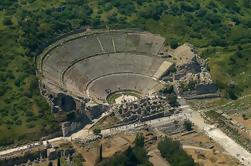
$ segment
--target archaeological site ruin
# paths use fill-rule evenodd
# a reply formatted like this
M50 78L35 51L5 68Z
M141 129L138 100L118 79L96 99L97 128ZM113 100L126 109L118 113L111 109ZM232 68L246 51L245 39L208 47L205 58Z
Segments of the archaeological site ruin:
M80 121L90 122L92 119L96 118L109 109L114 104L123 104L123 102L131 102L149 96L157 96L162 89L169 85L173 86L175 92L181 95L195 97L210 93L217 96L217 89L214 85L207 70L205 61L196 55L196 50L189 44L185 44L175 49L168 48L164 37L144 31L126 30L90 30L84 32L71 35L65 37L52 44L44 50L42 54L36 59L40 84L41 93L47 98L52 107L52 112L56 113L62 111L68 112L73 111L77 113ZM149 112L159 113L164 109L154 108L155 111L150 111L151 105L144 106L142 103L140 107L135 110L137 111L129 111L132 117L128 113L126 119L135 119L141 111L137 110L145 110ZM67 122L63 128L71 131L81 126ZM143 113L149 116L149 113Z

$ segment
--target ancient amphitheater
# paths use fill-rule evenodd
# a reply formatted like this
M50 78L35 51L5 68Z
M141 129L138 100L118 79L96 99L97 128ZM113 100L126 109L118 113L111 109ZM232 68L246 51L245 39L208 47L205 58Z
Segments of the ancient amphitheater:
M38 70L41 77L42 85L52 92L57 93L61 92L69 94L74 97L80 97L87 96L99 103L106 103L107 96L113 93L122 92L120 93L131 91L136 93L139 95L148 95L153 93L163 87L164 83L159 79L172 64L164 59L158 56L159 52L163 49L165 41L163 37L146 32L122 30L104 31L89 31L68 36L56 42L48 47L37 59Z

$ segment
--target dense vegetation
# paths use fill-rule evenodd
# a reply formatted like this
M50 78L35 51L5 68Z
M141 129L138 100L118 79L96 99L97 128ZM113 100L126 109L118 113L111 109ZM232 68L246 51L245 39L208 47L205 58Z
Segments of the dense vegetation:
M144 138L142 134L137 134L137 135L135 139L135 145L132 149L132 147L130 147L124 152L120 154L114 156L110 159L104 161L100 163L100 165L105 166L119 166L117 165L124 166L139 166L137 165L144 166L149 166L153 165L148 161L147 153L144 147Z
M173 166L195 166L195 164L192 158L188 155L187 154L183 149L181 144L177 141L175 141L171 139L166 137L158 144L158 149L159 149L162 156L163 157Z
M108 27L113 28L132 28L134 27L160 34L166 38L168 43L173 48L184 42L189 42L195 45L203 57L209 59L209 66L214 80L222 90L223 94L234 99L241 95L250 93L251 85L251 46L251 0L245 0L133 0L45 0L0 0L0 74L0 132L5 134L0 134L0 142L2 146L11 143L29 139L35 139L56 129L55 121L49 110L49 108L45 101L39 94L37 80L35 76L35 65L33 61L34 57L49 43L62 34L78 29L82 29L87 27L100 28ZM31 133L32 137L27 134Z

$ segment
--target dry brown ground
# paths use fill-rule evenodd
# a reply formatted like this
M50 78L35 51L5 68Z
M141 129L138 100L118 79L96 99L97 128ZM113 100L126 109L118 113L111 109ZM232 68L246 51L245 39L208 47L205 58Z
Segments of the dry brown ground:
M135 138L135 135L129 134L119 134L112 137L106 138L96 142L82 147L78 144L75 144L74 146L78 153L82 154L85 160L84 165L87 166L94 166L97 161L99 157L99 149L101 144L102 144L103 154L103 158L109 158L113 156L115 154L126 150L133 142Z
M245 137L251 140L251 119L244 120L242 116L234 115L236 116L232 116L233 119L239 123L244 126L247 131L248 132L242 132L244 137Z
M49 165L49 161L47 160L44 161L39 163L33 163L29 166L48 166ZM57 166L57 160L55 160L51 162L54 164L52 165Z
M219 145L213 142L210 138L205 135L201 133L194 133L182 136L181 134L172 135L172 138L179 140L184 145L184 149L195 161L197 163L201 166L236 166L240 165L238 161L234 158L226 153ZM74 147L78 153L79 153L84 157L85 161L83 164L86 166L94 166L98 159L99 155L99 150L101 143L103 147L103 158L111 158L114 154L119 153L126 150L131 144L132 146L136 134L128 134L122 133L111 137L104 138L101 140L94 143L91 143L87 145L73 144ZM155 134L146 136L148 132L144 132L145 140L149 157L149 161L153 163L154 166L169 166L168 162L163 158L162 158L160 153L158 149L157 150L157 145L160 139L151 143L149 143L148 139L156 135ZM163 132L158 132L157 131L158 135L163 135Z
M170 164L161 156L160 152L157 147L158 142L156 142L156 143L149 147L148 152L149 157L149 161L154 165L152 166L170 166Z
M174 136L173 137L180 140L183 146L184 144L185 146L184 150L190 155L191 155L195 162L202 166L236 166L240 165L238 160L226 153L222 147L221 147L208 137L205 135L201 133L193 133L188 135L182 136L178 134Z
M103 146L103 156L104 158L108 158L112 156L116 153L121 152L127 149L133 142L136 136L132 135L121 134L121 135L106 139L102 141L101 142Z
M92 128L95 128L106 129L111 127L118 122L119 122L118 118L117 118L114 116L109 116L105 117L95 124Z
M217 145L213 142L214 141L207 136L201 133L194 132L196 133L193 133L186 135L177 134L172 136L174 139L178 140L184 145L189 145L201 147L206 148L208 148L209 145L214 145L214 148L217 148L217 150L222 151L224 150L219 146L215 146Z
M239 164L235 159L228 155L223 153L215 153L212 151L203 150L199 150L193 149L185 148L185 151L190 155L191 155L195 162L199 164L201 166L238 166Z
M243 117L239 116L233 116L232 118L244 126L249 130L251 130L251 119L244 120Z

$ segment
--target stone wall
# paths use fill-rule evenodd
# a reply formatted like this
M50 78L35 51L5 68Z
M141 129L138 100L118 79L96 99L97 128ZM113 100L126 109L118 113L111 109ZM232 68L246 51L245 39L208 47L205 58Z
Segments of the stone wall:
M27 163L28 161L32 162L36 160L40 160L42 158L46 158L47 156L47 149L43 149L38 151L31 153L32 152L28 153L23 154L25 155L19 156L12 156L4 158L0 158L0 165L3 166L12 166L16 165L23 164Z
M172 134L179 133L185 131L185 128L183 124L184 124L184 121L176 121L172 123L170 123L167 125L165 125L161 127L160 128L161 131L167 134Z
M74 132L84 127L84 124L80 122L63 122L61 125L62 133L63 137L68 136Z
M60 93L52 99L53 107L55 111L53 113L58 111L61 110L66 112L70 112L71 111L76 110L76 103L73 97L70 96L62 93Z
M214 84L200 84L198 85L197 85L195 89L196 89L196 91L197 95L211 93L216 93L218 89L216 85Z
M75 152L76 151L72 148L63 149L59 148L48 148L50 149L43 148L43 149L35 151L36 152L27 152L22 155L15 155L4 157L6 158L2 157L0 159L0 166L8 166L21 165L25 164L29 165L33 165L31 163L36 161L38 162L42 159L54 160L62 156L72 156ZM28 164L26 163L30 163Z

